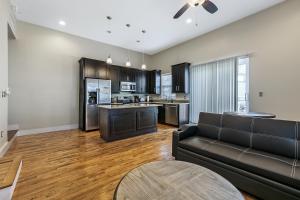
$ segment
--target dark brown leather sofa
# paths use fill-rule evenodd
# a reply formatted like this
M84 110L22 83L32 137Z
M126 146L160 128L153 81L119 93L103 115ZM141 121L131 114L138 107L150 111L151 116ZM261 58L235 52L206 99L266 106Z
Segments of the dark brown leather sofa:
M278 200L293 200L300 199L300 164L299 160L300 156L300 122L269 119L258 119L226 115L207 113L200 113L198 125L193 125L185 126L180 130L173 132L173 146L172 155L178 160L195 163L208 168L223 176L238 188L244 191L263 199Z

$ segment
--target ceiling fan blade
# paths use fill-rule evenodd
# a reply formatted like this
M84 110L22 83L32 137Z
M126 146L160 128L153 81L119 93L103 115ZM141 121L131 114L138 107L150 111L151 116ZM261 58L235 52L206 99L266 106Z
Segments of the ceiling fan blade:
M187 11L190 7L190 4L188 3L184 5L176 14L173 18L176 19L180 17L185 11L186 13L186 9Z
M209 13L213 14L218 11L218 7L213 3L209 0L205 0L205 1L202 5L204 9L208 11Z

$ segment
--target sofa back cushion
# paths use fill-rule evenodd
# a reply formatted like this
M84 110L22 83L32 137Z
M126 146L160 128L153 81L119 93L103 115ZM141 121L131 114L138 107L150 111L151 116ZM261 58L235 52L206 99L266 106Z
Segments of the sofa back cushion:
M250 144L252 132L252 128L253 120L252 118L236 116L228 115L223 115L222 124L222 128L220 132L219 139L219 140L230 143L242 146L249 147L250 147Z
M255 149L292 158L298 158L298 153L299 151L297 147L299 142L298 134L299 134L297 122L293 121L278 120L270 119L255 119L254 124L252 140L252 148Z
M211 113L207 113L201 112L199 116L198 129L197 135L213 139L218 139L219 131L220 131L222 115L220 114Z

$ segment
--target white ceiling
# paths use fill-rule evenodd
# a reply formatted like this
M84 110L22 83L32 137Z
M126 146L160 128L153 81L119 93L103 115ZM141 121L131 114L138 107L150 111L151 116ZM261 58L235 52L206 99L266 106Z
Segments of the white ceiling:
M178 10L188 1L186 0L15 0L17 7L17 18L20 20L72 34L86 38L142 52L152 55L173 46L193 38L260 11L282 2L285 0L211 0L220 8L216 14L212 15L207 12L201 7L193 8L189 10L178 20L174 20L173 17ZM58 24L59 20L65 20L67 24L64 28ZM193 24L186 24L186 18L193 18ZM106 18L109 14L113 18L110 24ZM148 31L144 36L141 32L142 28ZM111 35L106 32L109 29L113 30ZM130 28L124 26L128 23L132 24ZM195 21L198 21L198 27L195 26ZM141 43L136 43L136 40L141 40Z

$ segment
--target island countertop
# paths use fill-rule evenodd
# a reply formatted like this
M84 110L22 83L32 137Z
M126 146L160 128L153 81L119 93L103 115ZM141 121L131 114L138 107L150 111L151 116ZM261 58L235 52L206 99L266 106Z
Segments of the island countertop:
M126 109L137 108L141 108L158 107L163 106L163 104L156 104L140 103L134 103L132 104L113 105L98 105L98 108L109 109Z

